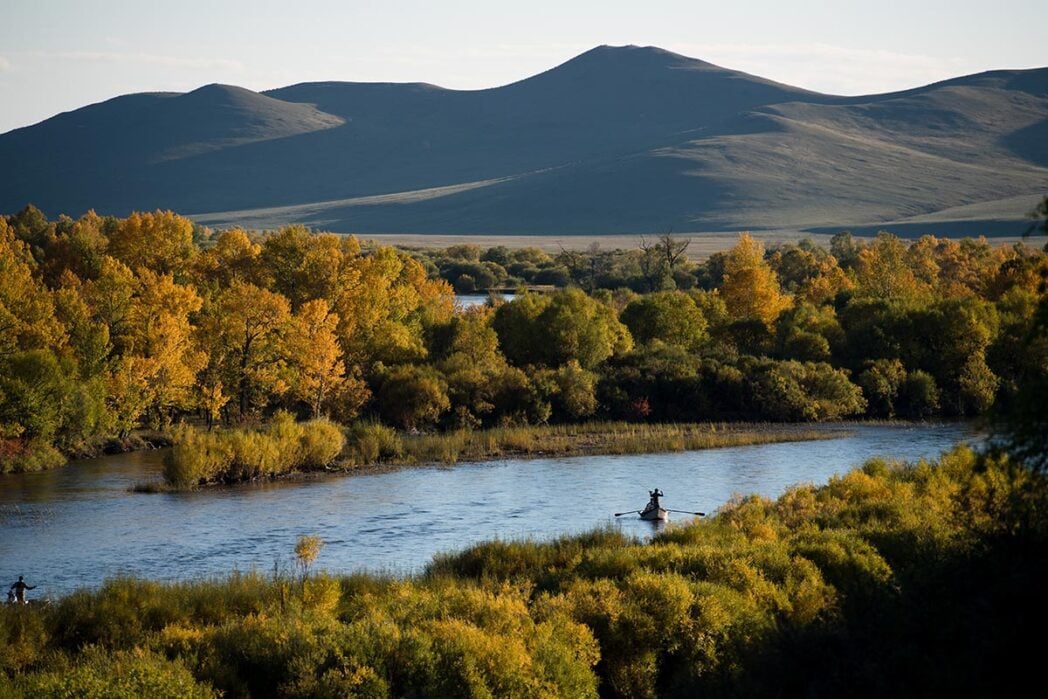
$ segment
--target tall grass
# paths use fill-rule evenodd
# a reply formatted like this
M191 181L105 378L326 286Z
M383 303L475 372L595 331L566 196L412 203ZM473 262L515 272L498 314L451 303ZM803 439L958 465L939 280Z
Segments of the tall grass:
M298 424L288 413L276 414L265 430L224 430L206 432L190 427L182 428L175 433L175 446L165 457L164 476L166 484L179 489L194 488L204 484L242 482L298 471L321 469L333 463L343 451L346 440L339 426L324 418Z
M630 454L681 451L758 444L833 438L837 433L816 429L797 429L775 425L702 423L656 424L617 422L590 422L585 424L501 427L477 431L465 430L426 435L405 435L401 437L400 461L406 463L451 463L509 457L593 455L598 454Z

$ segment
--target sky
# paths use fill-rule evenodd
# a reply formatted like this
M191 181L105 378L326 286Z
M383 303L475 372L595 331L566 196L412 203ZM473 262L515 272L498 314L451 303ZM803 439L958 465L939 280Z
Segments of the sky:
M216 81L261 90L316 80L426 82L457 89L486 88L513 82L550 68L598 45L652 45L793 85L828 93L852 95L899 90L986 69L1048 67L1048 45L1042 34L1048 23L1048 3L1043 0L926 0L855 2L848 0L628 0L421 0L361 2L354 0L150 0L3 0L0 4L0 133L41 121L57 113L136 91L187 91Z

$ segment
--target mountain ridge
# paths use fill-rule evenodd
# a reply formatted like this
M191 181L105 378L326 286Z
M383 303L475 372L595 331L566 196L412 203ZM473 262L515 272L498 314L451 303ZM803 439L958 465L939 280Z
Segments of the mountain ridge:
M137 93L97 103L0 136L0 166L20 177L0 184L0 211L13 211L31 201L52 215L93 209L122 216L133 209L172 208L215 226L235 225L252 211L309 210L305 224L346 232L597 234L684 230L844 227L927 217L944 210L987 211L970 205L1034 194L1048 188L1048 68L987 71L893 93L847 97L812 92L653 47L598 47L525 79L482 90L453 90L426 83L312 82L257 93L237 86L209 84L187 93Z

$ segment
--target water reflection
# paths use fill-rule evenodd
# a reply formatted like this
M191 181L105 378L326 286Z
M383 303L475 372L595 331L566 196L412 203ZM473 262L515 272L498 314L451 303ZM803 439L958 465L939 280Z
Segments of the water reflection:
M129 485L159 476L162 452L144 452L87 461L47 473L0 476L0 575L26 574L42 581L41 594L59 594L81 586L94 586L113 574L128 573L169 580L224 574L235 569L268 571L276 564L289 564L295 539L302 534L316 534L326 541L318 565L336 573L365 569L404 573L420 570L436 552L454 550L488 538L550 538L609 524L637 537L650 537L653 523L612 513L643 507L651 487L662 488L664 507L712 513L735 494L759 493L772 498L797 482L821 482L878 454L908 459L931 457L973 433L963 425L858 427L832 441L755 446L682 453L502 461L445 468L417 468L385 473L175 494L130 494ZM674 513L675 522L690 518Z

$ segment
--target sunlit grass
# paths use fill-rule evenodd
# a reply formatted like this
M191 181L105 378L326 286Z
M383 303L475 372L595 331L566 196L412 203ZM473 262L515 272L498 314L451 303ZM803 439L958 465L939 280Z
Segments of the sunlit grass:
M608 454L612 455L684 451L761 444L835 438L841 433L826 430L753 424L700 423L656 424L615 422L592 422L576 425L559 425L500 427L483 430L467 430L425 435L401 435L400 456L394 461L404 463L452 463L511 457L565 456Z

